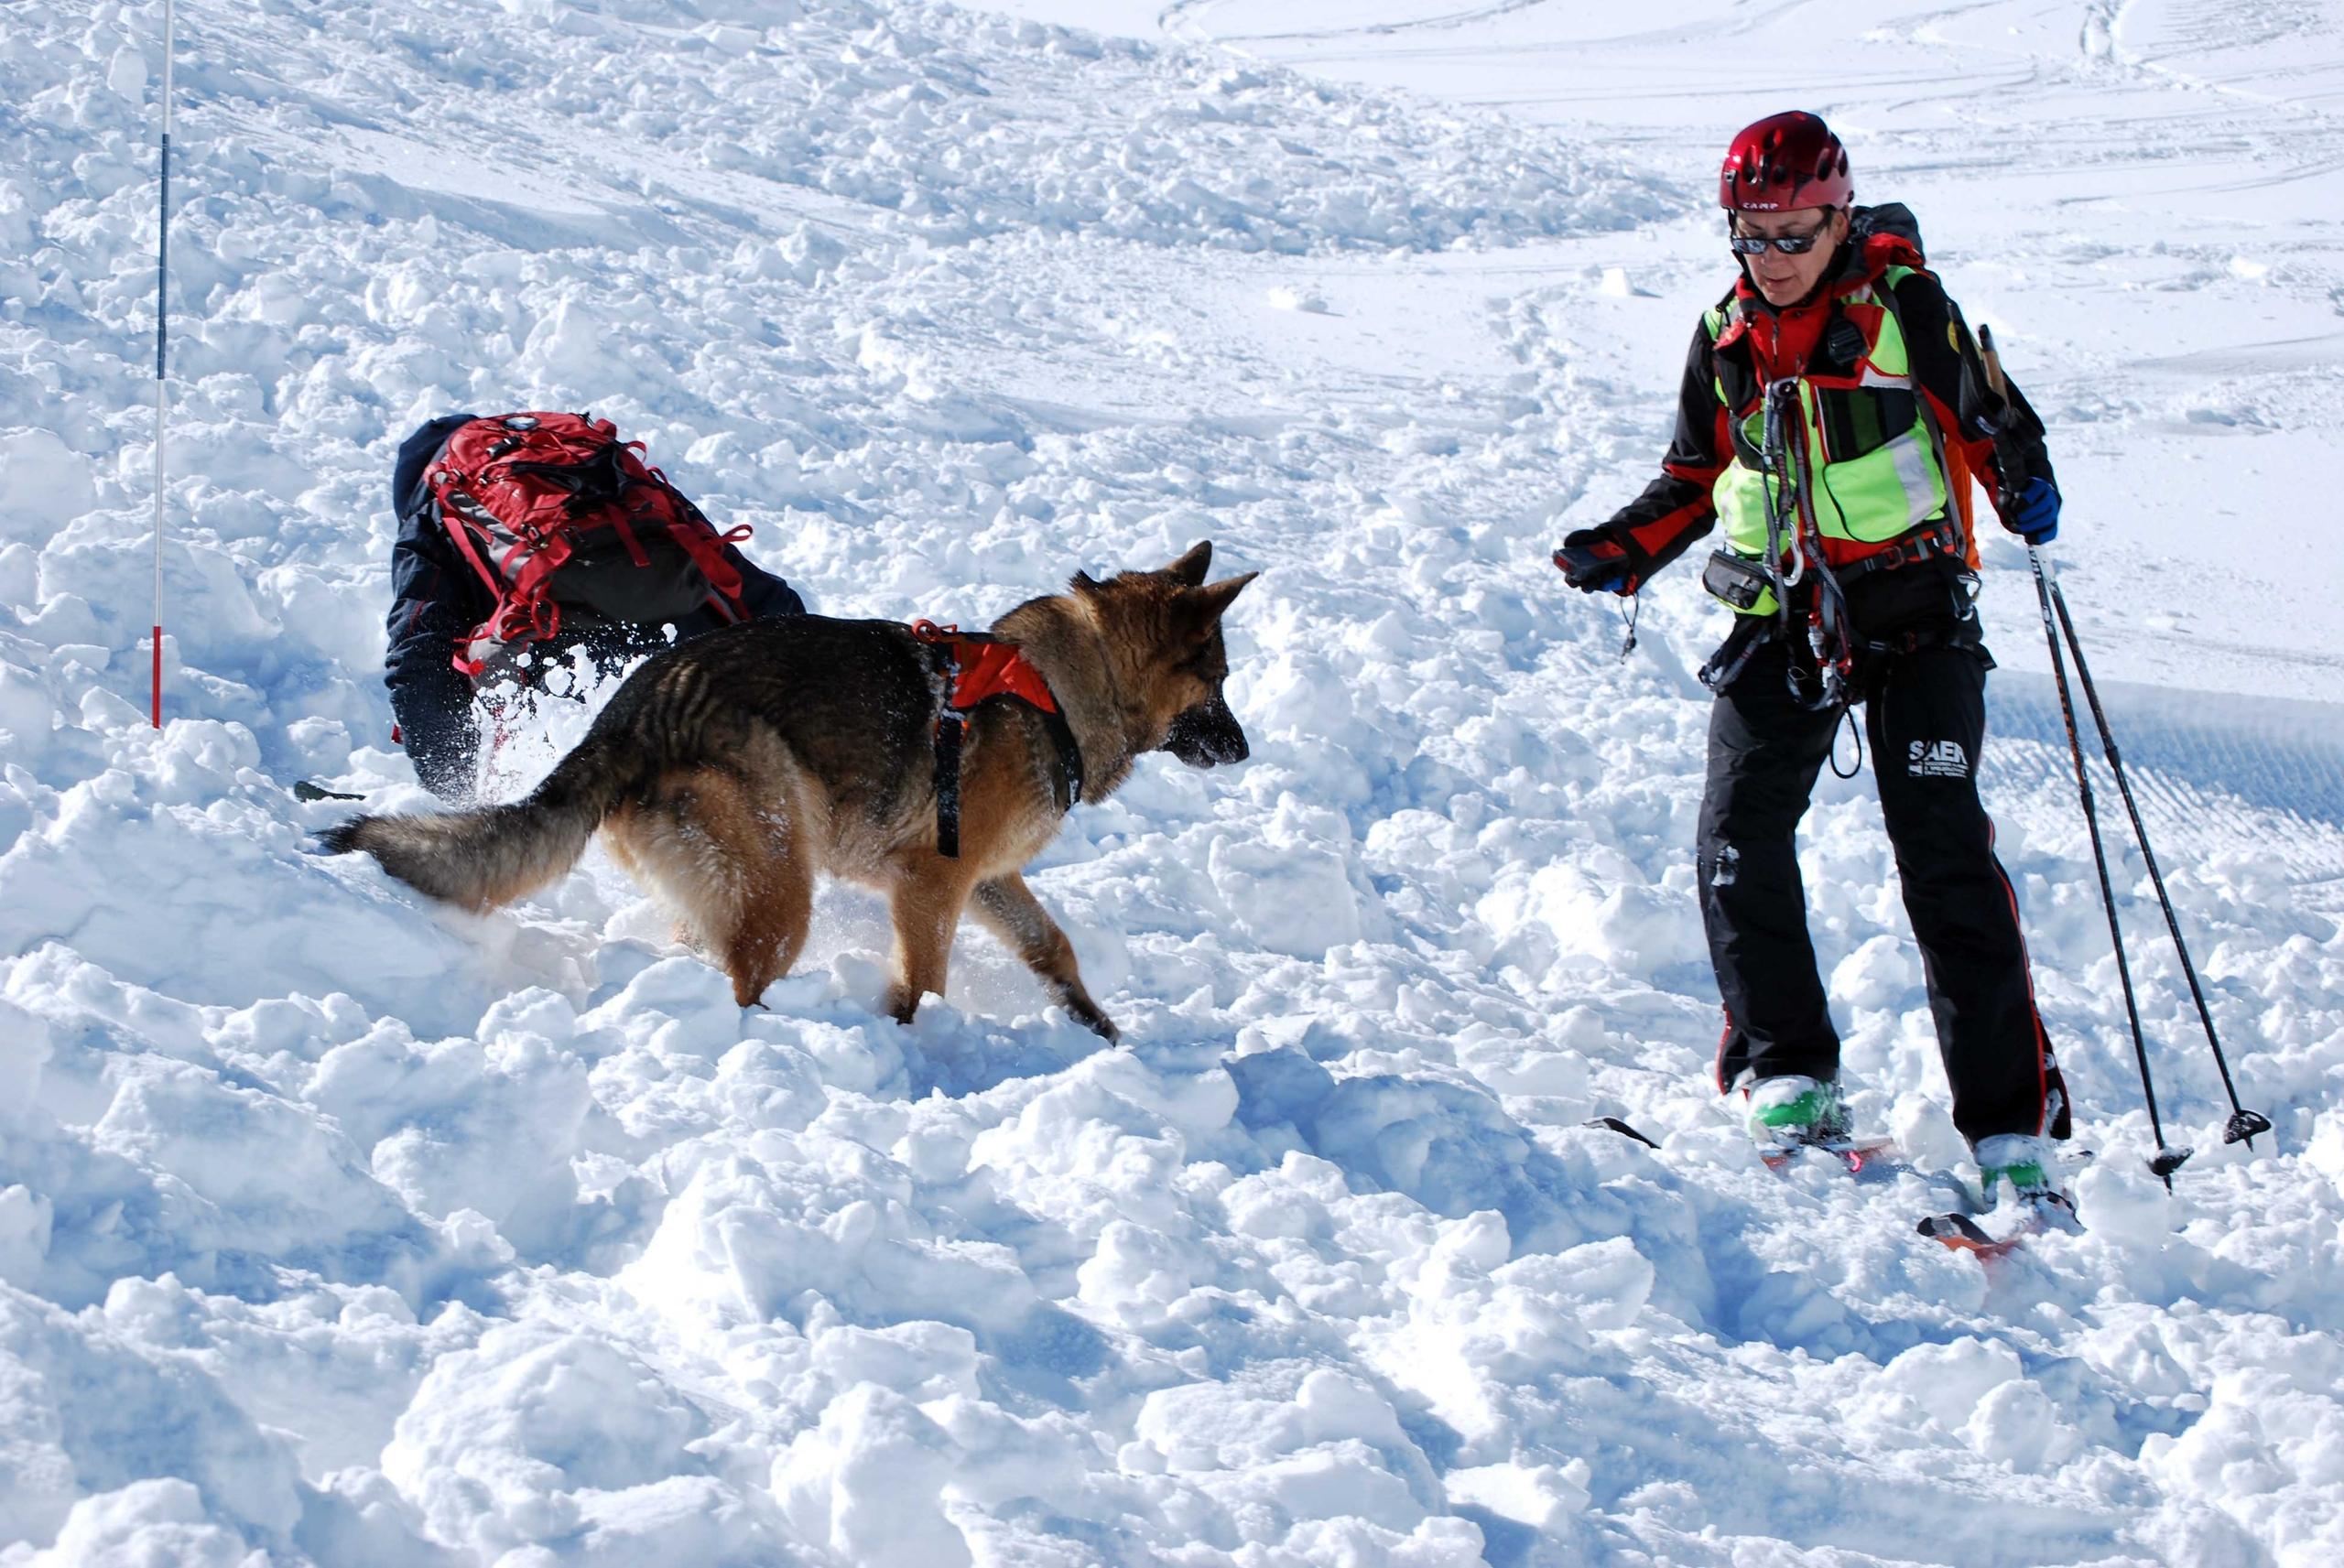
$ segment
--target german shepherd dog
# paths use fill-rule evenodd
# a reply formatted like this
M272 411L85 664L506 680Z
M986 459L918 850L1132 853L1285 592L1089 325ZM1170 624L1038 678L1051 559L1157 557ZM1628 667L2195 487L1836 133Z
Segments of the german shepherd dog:
M895 955L884 1010L907 1024L924 994L943 992L957 922L966 907L1018 954L1071 1015L1111 1041L1120 1033L1084 988L1070 943L1019 873L1059 830L1060 753L1043 713L1020 702L986 702L971 712L962 748L959 856L941 854L932 729L944 699L944 678L908 626L806 616L732 626L655 655L626 679L581 741L525 800L443 815L360 816L320 836L328 852L368 852L390 873L434 898L477 911L519 899L566 874L598 830L627 872L679 914L679 930L730 974L737 1003L748 1007L793 966L808 935L816 870L876 887L891 898ZM1208 585L1209 541L1159 570L1122 572L1102 582L1078 572L1068 592L1028 600L993 626L1046 680L1081 752L1083 799L1104 799L1146 752L1164 750L1194 768L1243 761L1250 748L1221 692L1228 667L1220 621L1253 573Z

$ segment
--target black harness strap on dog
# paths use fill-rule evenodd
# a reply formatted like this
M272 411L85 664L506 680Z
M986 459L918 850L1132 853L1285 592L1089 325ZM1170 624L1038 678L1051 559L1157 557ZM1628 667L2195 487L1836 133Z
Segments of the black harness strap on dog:
M1083 757L1070 726L1046 681L1012 644L986 633L965 633L922 620L913 624L913 635L928 648L932 667L942 676L944 689L933 726L934 785L938 803L938 849L941 857L958 859L960 849L961 755L969 714L991 700L1018 700L1042 716L1057 756L1052 796L1062 813L1081 801L1084 782Z
M1058 762L1058 775L1054 781L1054 795L1062 812L1081 801L1084 784L1083 762L1078 742L1062 711L1052 709L1044 711L1045 727L1052 741Z
M938 849L942 857L958 859L960 849L960 791L961 750L966 723L962 716L948 708L937 716L933 728L934 773L938 811Z

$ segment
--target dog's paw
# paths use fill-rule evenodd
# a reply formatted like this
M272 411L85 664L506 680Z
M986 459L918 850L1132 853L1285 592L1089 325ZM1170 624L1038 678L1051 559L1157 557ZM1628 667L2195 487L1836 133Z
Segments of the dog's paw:
M920 992L902 984L891 984L884 994L881 1002L881 1011L899 1024L907 1026L912 1022L920 1000Z

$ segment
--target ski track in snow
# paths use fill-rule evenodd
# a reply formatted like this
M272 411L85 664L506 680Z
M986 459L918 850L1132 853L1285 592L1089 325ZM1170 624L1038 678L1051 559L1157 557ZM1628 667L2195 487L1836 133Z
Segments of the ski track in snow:
M2267 4L1869 8L1661 0L1619 28L1562 5L1088 5L1155 43L917 4L189 3L181 8L167 728L145 724L151 441L153 10L80 3L10 11L0 42L0 1563L798 1564L2328 1563L2344 1549L2344 776L2337 554L2301 477L2338 453L2333 91L2344 66L2331 8ZM1610 610L1563 592L1545 553L1649 474L1690 314L1722 285L1700 173L1731 126L1770 106L1727 63L1822 35L1856 63L1785 70L1920 209L1972 314L2013 322L2071 493L2070 591L2244 1097L2277 1121L2277 1150L2219 1147L2225 1105L2136 851L2115 859L2169 1132L2200 1150L2168 1199L2154 1182L2102 914L2019 552L1988 551L1997 677L1988 784L2092 1161L2079 1182L2089 1229L1983 1271L1911 1235L1932 1185L1761 1168L1703 1077L1716 1023L1688 864L1707 712L1692 675L1720 629L1687 569L1661 579L1624 665ZM1207 774L1155 759L1112 803L1079 809L1036 877L1131 1048L1101 1049L982 935L963 933L950 993L906 1031L874 1015L887 935L868 895L826 891L808 960L749 1014L604 860L514 913L450 915L304 840L349 808L290 799L296 776L418 806L379 687L392 448L429 414L540 405L607 414L824 612L982 621L1084 568L1152 565L1208 536L1225 568L1264 570L1231 628L1249 763ZM1869 783L1824 781L1802 857L1860 1114L1941 1174L1962 1158ZM582 707L499 761L515 792L584 730ZM2208 563L2188 520L2229 511L2257 542ZM1330 78L1507 105L1494 118ZM1585 1122L1610 1113L1654 1135L1657 1152Z

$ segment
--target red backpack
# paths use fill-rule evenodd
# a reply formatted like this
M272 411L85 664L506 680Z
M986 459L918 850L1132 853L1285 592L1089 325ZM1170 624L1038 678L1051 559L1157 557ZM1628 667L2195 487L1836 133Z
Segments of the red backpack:
M477 418L455 430L426 473L426 481L449 535L495 600L489 617L458 643L454 666L476 678L489 661L472 655L476 643L524 643L554 637L568 611L573 624L659 624L712 606L726 621L744 620L740 574L724 559L723 546L750 536L745 524L721 535L693 503L638 457L643 443L620 441L612 422L566 412L524 412Z

